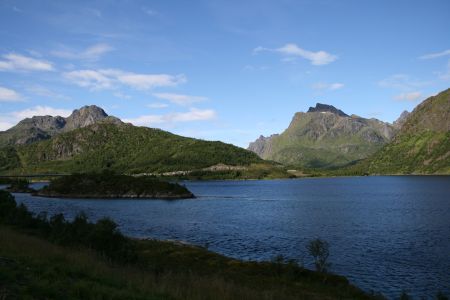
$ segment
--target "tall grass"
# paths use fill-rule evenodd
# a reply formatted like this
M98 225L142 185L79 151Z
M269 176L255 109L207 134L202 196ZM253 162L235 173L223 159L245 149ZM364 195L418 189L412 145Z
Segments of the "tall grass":
M117 229L111 220L102 220L94 224L80 216L70 223L59 216L47 219L45 215L34 216L23 206L17 206L12 195L0 190L0 299L219 299L371 299L371 297L350 284L344 277L319 273L304 269L292 262L286 264L282 259L275 262L247 262L231 259L195 246L180 245L168 242L152 240L137 240L124 237Z

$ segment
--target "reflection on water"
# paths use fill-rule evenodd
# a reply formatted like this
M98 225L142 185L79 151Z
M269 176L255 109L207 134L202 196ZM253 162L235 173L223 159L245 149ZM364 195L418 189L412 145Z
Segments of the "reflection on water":
M408 177L377 177L255 181L230 181L186 182L187 187L199 198L173 201L153 200L90 200L37 198L24 194L16 194L17 201L25 203L34 212L46 211L50 214L62 212L70 218L80 211L84 211L92 221L104 216L113 217L124 233L131 236L181 240L200 245L208 245L209 249L240 259L267 260L280 254L288 258L295 258L311 267L305 248L307 241L316 237L327 240L331 246L332 271L346 276L354 283L364 289L378 291L391 298L398 297L403 289L416 298L433 296L440 290L450 295L450 177L414 176Z

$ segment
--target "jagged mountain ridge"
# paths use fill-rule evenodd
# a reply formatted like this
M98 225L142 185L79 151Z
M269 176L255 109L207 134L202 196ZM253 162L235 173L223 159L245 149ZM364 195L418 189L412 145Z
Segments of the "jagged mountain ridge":
M58 134L91 125L97 122L102 122L123 123L117 118L109 115L101 108L94 105L90 105L74 110L70 116L66 118L59 116L34 116L23 120L13 127L0 133L0 146L17 145L28 144L43 140L49 139Z
M406 111L403 111L397 120L393 122L393 126L397 129L400 130L403 125L406 121L408 117L410 114L411 113L405 110Z
M317 103L316 107L311 107L306 113L300 112L295 114L289 126L283 133L265 137L261 136L254 142L249 145L248 149L256 153L262 158L276 161L287 165L311 168L334 167L342 166L367 157L374 153L393 138L396 130L391 124L375 119L367 119L354 115L350 116L333 106Z

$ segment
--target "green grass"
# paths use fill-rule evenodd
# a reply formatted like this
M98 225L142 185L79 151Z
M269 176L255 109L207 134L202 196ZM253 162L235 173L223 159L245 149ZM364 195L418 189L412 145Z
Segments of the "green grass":
M25 235L4 227L0 227L0 238L2 242L0 246L0 299L156 299L172 299L168 295L153 289L154 283L149 276L140 280L139 275L143 274L137 269L113 265L91 251L79 249L71 249L55 245L32 236Z
M0 247L0 297L9 296L5 299L369 299L371 298L348 284L344 278L330 275L326 277L285 264L244 262L227 258L196 247L177 245L169 242L151 241L139 241L138 251L141 256L141 266L115 264L94 252L83 248L71 248L59 246L33 236L21 233L0 225L0 236L2 240Z
M203 248L161 241L131 239L122 235L111 220L103 219L90 224L82 214L69 223L61 215L53 217L49 220L42 215L36 217L30 214L24 206L16 206L14 199L9 193L0 190L0 295L3 299L219 299L373 299L349 283L346 278L331 274L314 272L303 268L292 261L286 262L281 259L271 262L254 262L235 260L209 251Z

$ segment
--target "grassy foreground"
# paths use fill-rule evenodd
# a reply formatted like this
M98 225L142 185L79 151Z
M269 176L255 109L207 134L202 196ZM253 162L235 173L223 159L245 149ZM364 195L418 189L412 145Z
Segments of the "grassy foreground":
M96 223L90 223L81 215L71 222L65 221L60 214L47 220L46 215L32 216L24 206L16 206L13 198L8 192L0 191L0 299L371 299L371 297L352 285L343 277L330 274L323 274L304 269L293 262L247 262L236 260L208 251L203 248L155 240L135 240L123 236L112 221L107 219L100 220Z

